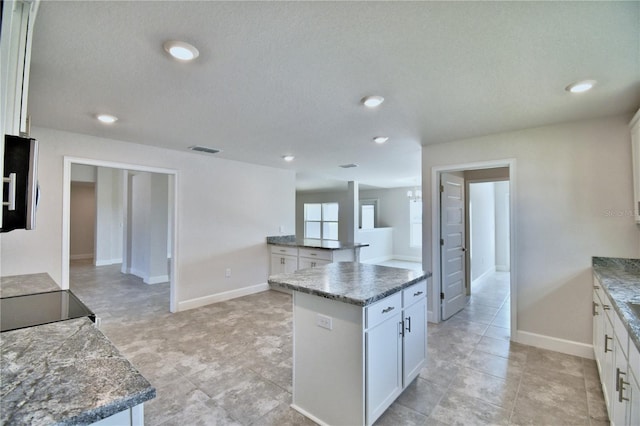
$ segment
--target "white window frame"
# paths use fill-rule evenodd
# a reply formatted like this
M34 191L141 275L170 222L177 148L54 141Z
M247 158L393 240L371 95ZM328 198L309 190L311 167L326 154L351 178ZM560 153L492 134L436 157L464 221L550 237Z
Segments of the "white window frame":
M329 202L325 203L304 203L304 232L304 238L316 239L318 238L308 237L307 234L307 223L312 222L319 223L320 227L320 239L324 239L328 240L337 241L339 240L339 220L334 221L324 220L324 206L329 205L335 204L338 209L338 216L339 214L339 203L335 202ZM320 221L314 220L307 220L306 215L307 205L320 205L321 218ZM324 223L335 223L338 230L338 235L336 239L329 238L325 238L324 233Z

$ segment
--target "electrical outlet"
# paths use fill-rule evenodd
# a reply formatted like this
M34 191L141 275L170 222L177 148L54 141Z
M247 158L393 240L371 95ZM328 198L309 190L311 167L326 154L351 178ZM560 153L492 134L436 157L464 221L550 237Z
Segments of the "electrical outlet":
M285 227L281 225L279 227L279 231L282 235L285 231Z
M230 278L231 276L231 268L226 268L225 272L225 276L226 278Z
M332 330L332 318L321 314L317 314L317 317L316 322L317 326L330 330Z

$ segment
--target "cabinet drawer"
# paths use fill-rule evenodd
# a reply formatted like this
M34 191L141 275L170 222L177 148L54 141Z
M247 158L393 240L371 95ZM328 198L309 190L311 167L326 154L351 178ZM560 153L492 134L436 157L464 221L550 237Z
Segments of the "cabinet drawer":
M401 292L398 292L365 308L366 328L371 328L396 314L402 310L402 296Z
M271 246L271 253L274 254L288 255L297 256L298 254L298 249L294 247L288 247L273 245L275 246Z
M332 254L331 250L314 249L300 248L299 251L299 257L306 257L310 258L326 260L331 261L332 259Z
M407 288L402 291L403 307L407 307L420 300L424 300L426 296L427 287L426 280L423 280Z

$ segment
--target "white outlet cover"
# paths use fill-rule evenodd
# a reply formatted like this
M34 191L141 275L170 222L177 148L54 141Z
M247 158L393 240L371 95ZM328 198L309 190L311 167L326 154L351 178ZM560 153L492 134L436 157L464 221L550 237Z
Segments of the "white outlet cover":
M316 322L317 326L330 330L332 330L332 318L321 314L317 314L317 317Z

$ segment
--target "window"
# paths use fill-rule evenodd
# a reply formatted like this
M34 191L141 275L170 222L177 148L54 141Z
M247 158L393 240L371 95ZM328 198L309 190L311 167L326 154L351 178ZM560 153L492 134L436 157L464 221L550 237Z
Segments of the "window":
M422 200L409 200L410 206L410 247L422 247Z
M304 203L304 238L334 240L338 240L338 219L339 203Z

